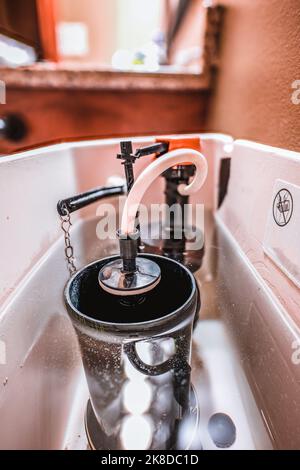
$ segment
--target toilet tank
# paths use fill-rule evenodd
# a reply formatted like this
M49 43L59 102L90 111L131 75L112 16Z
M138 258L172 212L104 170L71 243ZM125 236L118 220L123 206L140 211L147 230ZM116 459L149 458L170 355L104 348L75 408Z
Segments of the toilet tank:
M267 433L274 448L300 448L300 260L299 256L300 192L300 154L245 141L234 141L231 137L220 134L199 134L203 153L208 160L209 176L203 188L191 201L204 204L207 256L199 281L203 294L202 317L213 320L222 316L243 377L245 376ZM62 144L0 158L0 183L2 198L0 209L0 412L1 419L0 448L49 449L70 448L68 437L77 422L83 421L83 415L73 412L87 395L77 343L62 301L63 288L68 279L64 256L63 238L56 207L57 201L98 186L104 186L123 176L123 167L115 157L119 150L119 140L112 139L87 142ZM94 240L98 203L72 215L74 242L79 267L104 255L101 244ZM161 203L164 199L163 180L159 177L146 194L144 204ZM156 137L132 138L135 148L154 143ZM205 353L204 322L195 338ZM150 156L136 162L135 172L139 173L151 160ZM251 406L247 396L241 393L240 400L245 406L251 423ZM249 436L258 433L255 424L249 425ZM211 361L212 376L218 365ZM265 444L259 443L257 437L257 448L264 448ZM214 257L210 259L209 251L214 251Z

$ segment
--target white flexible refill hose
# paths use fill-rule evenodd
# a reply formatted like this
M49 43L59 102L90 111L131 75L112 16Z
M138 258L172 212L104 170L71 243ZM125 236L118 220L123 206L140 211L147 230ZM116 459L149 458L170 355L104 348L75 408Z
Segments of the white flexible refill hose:
M168 169L177 165L188 164L194 164L196 167L196 174L192 182L188 185L181 185L178 189L181 195L187 196L195 193L199 191L205 182L208 174L208 166L206 158L198 151L190 149L180 149L169 152L162 157L158 158L152 163L139 175L127 198L123 212L121 226L121 233L126 234L130 234L134 232L136 215L140 204L145 193L155 179Z

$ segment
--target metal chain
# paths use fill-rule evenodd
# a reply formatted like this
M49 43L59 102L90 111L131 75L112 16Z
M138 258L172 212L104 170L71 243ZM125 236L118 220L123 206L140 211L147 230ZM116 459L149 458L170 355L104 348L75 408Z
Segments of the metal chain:
M60 215L61 223L61 227L63 231L64 235L65 245L65 255L70 276L72 276L76 273L77 269L75 265L74 250L74 249L71 243L70 232L70 231L72 224L70 214L66 205L63 207L65 215L61 216Z

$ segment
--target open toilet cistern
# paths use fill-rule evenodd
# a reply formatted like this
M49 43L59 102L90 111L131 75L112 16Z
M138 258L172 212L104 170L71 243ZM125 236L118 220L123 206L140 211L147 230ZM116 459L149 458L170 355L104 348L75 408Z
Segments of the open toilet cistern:
M128 192L122 216L120 231L116 232L119 240L119 255L98 260L73 273L65 289L64 295L66 307L78 337L81 352L90 395L85 417L85 427L91 449L127 449L124 435L128 421L133 418L136 411L128 408L124 391L132 370L135 377L146 377L151 385L152 395L147 410L139 417L152 425L145 449L188 449L194 441L199 421L199 407L191 381L191 347L193 326L201 304L199 290L193 273L183 264L166 256L144 253L139 255L140 239L138 213L143 196L155 179L170 168L174 169L187 165L193 166L193 180L178 186L178 192L187 195L195 193L202 187L209 172L206 158L197 150L186 148L175 149L154 160L138 177L135 182L131 164L140 156L156 154L157 149L165 149L165 144L157 144L138 150L134 155L130 143L121 143L122 157L125 156L127 188L116 187L103 190L97 189L59 203L57 208L61 211L88 204L91 200L98 200L108 191L110 195ZM183 437L179 431L180 425L188 422L191 431ZM147 358L140 355L140 347L145 348L151 356ZM165 352L163 345L167 341L172 348Z
M121 296L134 296L148 292L155 288L159 284L161 277L161 272L159 267L154 261L144 258L138 254L138 241L140 238L140 232L135 227L137 216L139 206L145 193L155 179L170 168L180 165L193 164L196 168L195 176L191 183L186 185L183 184L178 187L178 192L184 196L188 196L199 191L205 182L208 174L208 165L204 156L198 151L186 148L171 151L153 162L141 173L132 187L125 204L122 217L121 228L117 234L119 240L120 252L120 258L108 263L100 270L98 279L101 288L111 294Z

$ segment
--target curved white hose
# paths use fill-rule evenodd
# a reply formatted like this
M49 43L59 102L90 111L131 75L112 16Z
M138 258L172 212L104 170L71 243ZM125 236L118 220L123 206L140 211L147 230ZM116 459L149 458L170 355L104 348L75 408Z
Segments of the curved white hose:
M185 186L181 185L178 189L180 193L185 196L196 193L203 185L207 177L208 171L208 165L204 156L198 151L190 149L179 149L170 152L162 157L158 158L152 163L140 174L135 183L128 196L124 207L121 225L121 232L125 234L129 234L134 232L134 227L136 215L138 208L145 193L155 179L168 169L174 166L188 163L196 165L196 174L191 184Z

